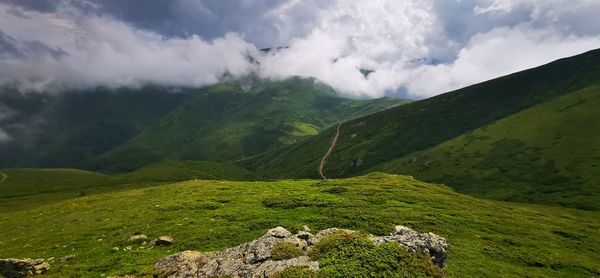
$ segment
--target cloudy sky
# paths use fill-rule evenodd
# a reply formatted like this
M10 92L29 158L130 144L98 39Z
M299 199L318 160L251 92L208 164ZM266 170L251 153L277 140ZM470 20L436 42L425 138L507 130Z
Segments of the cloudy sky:
M173 86L202 86L216 82L226 72L239 76L254 72L266 78L283 78L296 75L314 77L332 86L345 95L359 97L377 97L388 95L416 98L427 97L600 47L600 0L594 0L337 0L152 0L0 0L0 86L14 86L24 91L51 91L87 88L97 86L137 86L149 83ZM259 48L287 46L285 50L263 54ZM366 78L359 69L376 70ZM249 62L248 57L252 57L261 64Z

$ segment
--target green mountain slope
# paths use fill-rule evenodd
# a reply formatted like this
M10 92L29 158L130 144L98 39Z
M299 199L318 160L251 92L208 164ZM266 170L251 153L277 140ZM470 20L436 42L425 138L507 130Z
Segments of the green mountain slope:
M152 265L157 259L184 250L212 251L219 250L253 240L272 227L282 226L294 232L306 224L313 230L335 227L355 229L379 235L385 234L396 225L404 225L422 231L430 231L446 238L453 245L448 254L446 276L453 277L491 276L496 277L591 277L600 275L600 239L597 235L600 228L600 213L571 209L481 200L459 194L444 186L420 182L409 177L379 174L348 179L319 181L315 180L264 182L193 181L86 196L10 212L0 211L0 253L4 257L60 258L67 255L76 255L65 263L55 258L48 277L63 277L78 276L93 277L132 274L141 277L152 276ZM129 242L127 238L137 233L146 234L150 239L164 235L172 235L176 241L169 247L155 247Z
M145 130L122 146L102 156L97 162L96 168L114 171L128 171L150 163L166 160L183 160L226 161L237 160L298 142L307 137L317 135L321 130L338 122L376 112L403 103L403 101L387 98L372 100L352 100L338 97L332 88L318 83L313 79L292 78L284 81L257 81L249 89L234 83L224 83L210 87L195 95L159 122Z
M93 172L74 169L4 169L0 171L0 180L4 180L0 184L0 212L4 212L33 207L62 200L74 198L91 189L96 190L101 188L107 187L113 183L108 176Z
M114 176L119 180L123 180L129 182L171 182L197 179L206 180L252 181L257 180L258 176L247 170L230 163L222 162L200 161L168 161L145 166L135 171L121 174Z
M120 89L116 90L99 88L94 90L62 93L29 93L23 94L8 90L0 92L0 111L7 110L6 115L0 118L0 128L12 136L11 140L0 143L0 167L84 167L91 159L124 143L132 137L160 119L170 111L184 102L189 95L189 91L178 93L171 93L168 89L155 87L146 87L138 90L130 89Z
M412 103L346 122L340 127L340 135L337 145L325 165L325 172L328 177L341 177L357 175L366 172L376 166L405 156L412 153L430 148L476 129L490 124L521 111L585 89L592 90L588 93L593 95L595 86L600 85L600 49L569 58L560 60L541 67L514 74L421 101ZM246 167L273 178L292 177L318 177L317 170L321 159L329 147L336 132L334 127L317 136L306 140L298 144L241 162ZM592 133L584 123L590 116L589 106L584 106L581 115L586 117L577 121L577 126L583 134ZM570 190L569 184L561 184L561 180L548 180L554 188L561 188L562 193ZM577 147L581 153L591 152L598 144L585 144ZM561 175L568 175L570 179L578 179L579 172L566 172ZM565 160L559 163L572 164L579 164L578 160L570 161ZM451 181L435 179L452 186ZM565 134L568 130L555 130L555 132ZM504 180L512 180L511 176L506 176ZM571 184L576 187L580 184Z
M497 122L478 129L424 151L411 154L399 159L388 162L369 170L382 170L387 172L411 174L421 179L446 183L461 192L483 197L515 201L555 204L586 209L600 210L600 120L600 86L592 86L520 112Z
M274 81L252 79L243 81L228 81L206 88L192 89L149 86L136 89L99 89L60 93L20 93L6 89L0 91L0 131L9 134L11 138L7 140L0 138L0 167L72 167L117 172L128 171L150 164L166 160L201 160L224 161L235 160L296 142L340 121L369 114L405 102L400 100L385 98L374 100L352 100L339 97L330 87L319 84L311 79L292 78L288 80Z
M167 162L149 165L136 171L117 175L106 175L94 172L75 169L41 169L37 168L21 169L0 169L0 212L13 211L54 203L64 200L97 194L126 190L134 188L146 187L187 180L201 179L206 180L225 180L244 181L256 180L257 176L246 170L232 164L221 162L201 162L179 161L177 162Z

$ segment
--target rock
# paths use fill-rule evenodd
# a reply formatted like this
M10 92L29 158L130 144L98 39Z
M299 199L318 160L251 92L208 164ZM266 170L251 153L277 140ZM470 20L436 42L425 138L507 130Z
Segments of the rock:
M127 240L131 242L131 241L135 242L148 240L147 239L149 238L145 235L142 234L138 235L134 235L132 236Z
M68 255L64 256L60 258L60 262L64 263L70 261L76 257L75 255Z
M283 238L288 237L292 235L292 233L282 227L277 227L268 231L267 234L269 236L277 238Z
M154 265L157 273L155 277L170 277L174 278L193 277L211 277L228 276L245 278L264 277L269 277L290 267L304 267L314 271L319 270L319 263L310 259L307 255L311 248L323 238L338 232L347 233L358 233L357 231L333 228L323 230L314 235L306 231L301 231L294 235L282 227L278 227L268 231L265 235L253 241L219 252L211 252L203 253L192 251L187 251L163 258ZM443 267L446 259L446 249L451 247L446 240L432 233L419 233L407 227L397 226L389 236L378 237L370 236L371 240L376 244L381 244L389 242L397 242L416 252L421 252L429 256L436 265ZM302 249L302 254L297 257L284 260L276 260L271 257L271 252L276 245L286 242L293 243Z
M268 231L265 235L251 242L234 247L218 253L202 253L191 251L186 251L164 258L155 264L155 268L157 269L158 277L205 277L222 276L245 277L268 277L289 267L295 266L300 267L307 267L312 270L318 270L318 262L310 260L306 253L307 242L297 235L293 235L281 226ZM303 251L302 255L295 258L276 261L271 258L271 251L278 243L289 242L300 247Z
M396 226L389 236L377 237L372 237L373 242L377 244L389 242L397 242L400 244L405 246L414 251L422 253L431 257L432 262L436 265L443 268L445 266L446 256L446 249L449 249L451 246L445 239L432 233L421 233L404 226Z
M311 231L310 228L306 225L303 226L303 231L306 232L310 232Z
M313 235L310 233L305 231L301 231L295 236L302 240L307 241L311 239L314 235Z
M158 271L156 273L158 277L207 277L215 274L218 265L216 262L216 257L214 253L201 253L193 251L185 251L168 257L164 258L157 262L154 266Z
M319 269L319 264L317 261L313 261L307 256L301 256L293 259L277 261L271 260L267 261L263 263L253 270L253 275L250 277L270 277L277 273L281 272L286 269L290 267L305 267L310 270L315 271Z
M13 278L28 277L35 275L44 274L48 272L50 265L42 259L0 259L0 276Z
M155 246L168 246L172 244L173 244L174 240L172 237L168 236L161 236L151 241L151 244Z

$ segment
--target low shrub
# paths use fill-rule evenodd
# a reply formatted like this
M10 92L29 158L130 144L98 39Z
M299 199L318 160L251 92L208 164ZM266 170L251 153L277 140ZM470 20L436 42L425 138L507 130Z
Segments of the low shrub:
M303 254L301 249L297 245L290 242L283 242L274 246L272 250L271 251L271 258L274 260L285 260L290 259L301 256Z
M275 274L270 277L277 278L316 278L318 277L318 273L314 271L309 270L308 268L298 267L290 267L280 272Z
M340 187L338 186L339 187L334 187L327 189L326 189L321 192L332 194L340 194L348 191L348 189L344 187Z
M319 272L319 276L328 277L422 277L426 276L433 277L443 277L443 273L441 269L433 264L429 258L419 255L396 243L389 243L378 245L373 244L364 234L354 233L347 233L340 231L322 239L316 244L309 254L311 258L319 261L321 268Z
M270 208L274 208L291 209L301 207L328 207L334 205L330 202L315 198L311 199L307 199L295 197L283 196L278 196L276 197L267 198L262 201L264 206Z

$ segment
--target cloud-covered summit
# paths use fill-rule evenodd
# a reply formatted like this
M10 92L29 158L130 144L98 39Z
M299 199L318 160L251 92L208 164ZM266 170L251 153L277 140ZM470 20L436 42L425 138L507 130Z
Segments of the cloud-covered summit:
M50 90L99 86L137 86L147 83L181 86L200 86L214 83L225 72L235 75L243 75L253 71L265 77L313 76L348 95L372 97L391 95L426 97L600 47L600 2L593 0L570 1L566 0L439 0L407 1L383 0L363 1L341 0L261 0L229 1L207 0L138 1L128 0L47 0L0 0L0 85L13 85L25 90ZM290 46L284 50L264 54L256 49L273 46ZM375 70L365 78L359 69ZM258 59L260 67L250 61L249 56Z

